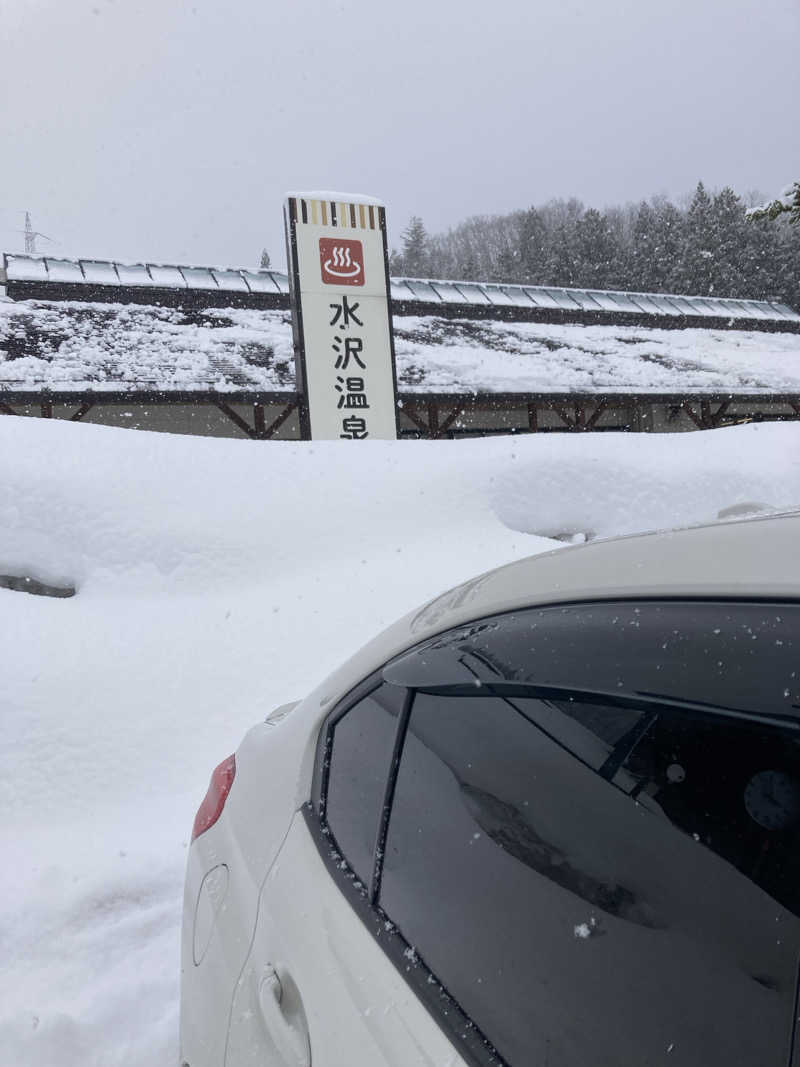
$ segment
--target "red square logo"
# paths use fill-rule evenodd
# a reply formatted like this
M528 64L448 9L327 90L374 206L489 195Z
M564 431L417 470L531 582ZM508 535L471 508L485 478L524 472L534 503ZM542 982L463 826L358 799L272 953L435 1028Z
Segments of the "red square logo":
M364 286L364 262L362 242L358 240L334 238L319 238L319 245L322 283L335 285Z

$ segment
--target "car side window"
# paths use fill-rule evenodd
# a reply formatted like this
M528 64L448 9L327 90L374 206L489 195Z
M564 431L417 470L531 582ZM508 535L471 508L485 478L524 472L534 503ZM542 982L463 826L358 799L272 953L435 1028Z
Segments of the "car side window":
M584 674L578 695L567 693L568 675L549 677L551 696L514 695L512 683L528 670L510 654L523 647L524 613L509 619L514 641L505 642L502 618L475 638L456 634L457 662L491 665L469 697L459 675L455 693L447 693L446 672L433 680L438 691L416 692L405 737L388 828L379 905L411 947L510 1064L557 1063L562 1066L660 1062L673 1051L687 1067L763 1067L786 1063L791 1040L800 938L800 758L797 721L710 705L713 684L704 676L703 706L679 707L679 688L690 703L694 667L678 676L679 658L657 657L661 644L646 605L590 609L605 642L604 692L591 694ZM737 683L720 671L720 686L727 698L759 691L755 680L766 659L782 685L796 659L792 628L775 630L725 606L733 633L745 651L736 659ZM685 605L665 615L671 639L682 641L690 665L702 657L709 611ZM555 634L570 634L576 651L592 636L590 626L575 643L582 608L576 607L574 631L554 609ZM764 675L765 702L791 713L793 700L770 695L777 677ZM551 648L546 612L535 612L537 648ZM610 678L636 678L636 693L607 694ZM645 656L630 630L650 635ZM759 657L752 634L769 637ZM673 673L665 683L659 676L667 660ZM712 640L725 626L709 627ZM703 631L692 637L693 618ZM619 626L617 646L608 636Z
M376 688L334 721L329 746L329 764L325 817L337 848L365 887L369 887L372 873L375 845L399 717L405 694L399 687L384 684Z

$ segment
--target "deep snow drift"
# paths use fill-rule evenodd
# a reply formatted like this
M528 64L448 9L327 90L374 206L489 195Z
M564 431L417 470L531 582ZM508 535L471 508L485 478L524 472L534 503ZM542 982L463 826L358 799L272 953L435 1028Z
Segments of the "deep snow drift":
M178 938L183 870L191 821L214 765L234 749L246 728L277 704L301 695L385 623L476 572L567 540L715 519L720 512L784 509L800 505L800 426L764 425L681 435L547 435L452 442L264 443L169 436L21 418L1 418L0 423L0 572L77 585L76 597L55 600L0 589L3 665L0 675L0 791L4 872L0 885L0 1058L1 1067L172 1067L177 1061Z

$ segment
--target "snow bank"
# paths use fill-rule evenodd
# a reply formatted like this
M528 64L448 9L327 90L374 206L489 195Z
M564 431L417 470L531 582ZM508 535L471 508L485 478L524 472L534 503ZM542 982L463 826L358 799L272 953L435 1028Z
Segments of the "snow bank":
M188 833L211 768L236 747L246 728L276 705L301 695L377 630L403 612L476 572L554 545L539 534L567 539L715 518L722 509L785 508L800 502L800 426L764 425L684 435L546 435L451 442L263 443L138 433L54 421L0 418L0 571L76 583L77 596L57 601L0 589L4 666L0 679L0 794L4 875L0 888L0 1064L4 1067L172 1067L176 1063L180 900Z

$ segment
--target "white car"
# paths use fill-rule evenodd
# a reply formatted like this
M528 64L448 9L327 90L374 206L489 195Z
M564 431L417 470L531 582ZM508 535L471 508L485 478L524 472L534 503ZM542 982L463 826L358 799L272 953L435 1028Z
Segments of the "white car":
M283 707L249 732L236 754L218 767L195 823L186 883L182 945L181 1058L188 1067L263 1065L334 1067L507 1064L516 1067L786 1067L795 1053L800 913L800 517L780 517L593 543L521 561L477 578L433 601L378 637L299 704Z

